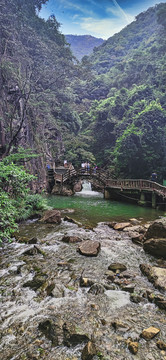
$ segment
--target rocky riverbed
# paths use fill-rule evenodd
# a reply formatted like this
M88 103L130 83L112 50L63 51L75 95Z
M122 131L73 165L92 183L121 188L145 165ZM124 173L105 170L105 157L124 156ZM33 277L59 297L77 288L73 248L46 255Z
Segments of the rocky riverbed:
M0 325L1 331L0 358L7 360L45 359L50 360L90 360L105 359L128 360L132 359L147 360L166 359L166 322L165 311L166 307L165 294L166 285L165 280L166 263L164 246L160 255L157 251L158 258L151 255L160 247L165 245L166 232L165 227L165 219L152 225L142 224L135 219L130 220L129 223L100 223L93 229L87 229L76 223L69 217L61 220L58 213L57 220L45 217L42 221L30 222L21 226L17 240L10 244L3 244L1 249L0 262L1 267L0 275L1 312ZM145 245L150 239L154 238L150 246ZM158 231L159 227L162 228L162 236ZM160 244L156 245L157 239L161 240Z

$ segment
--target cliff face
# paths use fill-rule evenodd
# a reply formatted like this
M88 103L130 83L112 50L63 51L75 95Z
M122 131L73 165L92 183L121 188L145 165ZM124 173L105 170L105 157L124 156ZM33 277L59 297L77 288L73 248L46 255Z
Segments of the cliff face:
M72 104L73 102L72 93L69 93L68 88L72 78L74 69L71 52L65 41L64 37L58 30L59 25L54 16L45 21L39 18L36 14L36 10L43 1L36 1L2 0L0 7L0 21L1 25L0 32L0 57L1 59L0 68L0 148L1 157L8 155L11 151L17 152L19 147L30 148L36 153L41 155L36 159L33 159L28 166L34 174L38 173L39 181L45 181L45 170L47 162L52 163L59 160L59 157L63 155L64 149L62 132L64 134L70 131L77 132L79 128L79 117L75 114Z

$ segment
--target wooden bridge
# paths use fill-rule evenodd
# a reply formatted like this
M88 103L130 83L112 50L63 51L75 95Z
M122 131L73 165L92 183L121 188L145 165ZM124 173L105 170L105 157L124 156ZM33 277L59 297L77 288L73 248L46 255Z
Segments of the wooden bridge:
M136 202L140 205L150 206L154 208L159 207L165 209L166 201L166 187L159 184L155 182L149 180L139 179L113 179L109 178L109 172L105 171L91 169L88 171L84 171L84 169L66 169L62 171L53 171L53 169L49 169L50 177L54 176L54 182L62 185L69 182L74 181L80 179L88 178L93 184L93 181L100 183L104 190L104 197L107 199L121 200L122 201Z

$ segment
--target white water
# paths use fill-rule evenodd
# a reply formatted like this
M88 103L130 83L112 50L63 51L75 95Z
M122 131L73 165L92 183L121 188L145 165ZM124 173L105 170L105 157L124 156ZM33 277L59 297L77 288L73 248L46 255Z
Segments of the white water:
M86 180L82 183L83 188L81 192L77 193L77 195L86 196L97 196L102 198L103 196L104 195L96 191L92 191L91 183Z

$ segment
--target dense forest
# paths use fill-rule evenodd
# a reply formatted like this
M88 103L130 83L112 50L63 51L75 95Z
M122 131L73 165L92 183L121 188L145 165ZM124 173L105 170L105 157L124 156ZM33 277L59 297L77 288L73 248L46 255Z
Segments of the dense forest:
M93 53L89 56L83 56L81 63L75 58L65 37L60 31L60 25L56 19L56 15L51 15L47 21L39 17L38 13L42 5L48 0L1 0L0 6L0 122L1 190L1 201L4 205L8 203L7 190L16 201L15 171L19 171L16 185L21 187L18 194L25 193L26 183L30 181L32 191L41 191L46 188L46 165L60 164L66 158L78 167L82 161L89 161L109 170L112 177L133 178L149 178L153 170L158 171L160 183L166 176L166 67L166 4L160 4L138 15L134 22L94 49ZM33 175L25 175L24 170L28 170ZM11 205L10 213L14 210Z

